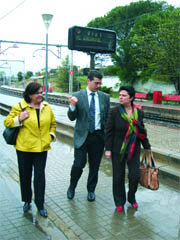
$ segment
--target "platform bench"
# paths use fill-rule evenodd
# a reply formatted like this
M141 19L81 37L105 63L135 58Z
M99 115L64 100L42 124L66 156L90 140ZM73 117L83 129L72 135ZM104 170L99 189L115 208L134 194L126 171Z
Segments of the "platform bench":
M163 100L169 102L167 101L172 101L180 103L180 95L175 95L165 94L162 99Z
M146 99L147 97L147 93L142 93L136 92L135 94L135 98L138 99Z
M48 87L48 92L53 92L54 89L52 87ZM44 85L43 87L43 91L44 93L46 89Z

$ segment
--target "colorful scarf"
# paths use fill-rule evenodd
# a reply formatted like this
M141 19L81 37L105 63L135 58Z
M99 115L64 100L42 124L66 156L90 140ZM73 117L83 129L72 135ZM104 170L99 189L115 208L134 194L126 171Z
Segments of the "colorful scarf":
M125 137L120 150L120 161L121 159L121 162L124 157L126 153L127 157L127 161L131 160L133 155L136 141L137 137L142 140L144 140L146 137L146 131L144 127L139 121L138 123L138 111L134 104L133 106L133 110L131 116L129 117L124 108L123 105L120 104L119 106L119 110L122 118L126 121L126 126L127 124L128 129L126 133Z

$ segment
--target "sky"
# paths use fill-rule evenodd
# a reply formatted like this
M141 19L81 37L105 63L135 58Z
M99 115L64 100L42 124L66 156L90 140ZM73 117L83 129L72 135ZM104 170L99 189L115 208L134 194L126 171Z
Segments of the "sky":
M137 2L133 0L92 0L88 1L84 0L75 0L77 1L69 0L1 0L0 15L0 40L40 43L45 43L46 39L46 29L42 17L43 13L53 14L53 18L48 30L48 42L54 44L67 45L68 33L68 29L73 26L81 26L85 27L92 19L106 15L110 11L115 7L127 5L132 2ZM41 46L34 46L17 44L17 48L12 48L13 44L1 43L1 47L0 52L5 52L0 55L0 71L5 71L13 72L15 68L21 71L38 71L45 67L45 52ZM49 68L54 68L60 65L62 60L68 55L70 55L70 51L65 47L61 48L61 59L57 58L57 48L55 47L50 48L53 53L49 51L48 56L48 64ZM73 63L80 67L89 67L90 58L86 53L75 51L73 51ZM180 4L177 6L177 0L168 0L167 3L180 7ZM7 63L4 59L13 60Z

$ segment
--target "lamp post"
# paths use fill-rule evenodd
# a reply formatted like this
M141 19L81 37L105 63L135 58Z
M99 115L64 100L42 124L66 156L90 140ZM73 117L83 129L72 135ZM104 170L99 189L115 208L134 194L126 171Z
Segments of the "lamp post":
M48 29L50 24L53 17L53 15L49 14L42 14L43 21L45 25L46 29L46 58L45 73L45 100L48 101Z
M0 54L4 54L4 52L8 50L10 48L18 48L17 44L13 44L13 45L8 47L5 49L1 51L0 50Z

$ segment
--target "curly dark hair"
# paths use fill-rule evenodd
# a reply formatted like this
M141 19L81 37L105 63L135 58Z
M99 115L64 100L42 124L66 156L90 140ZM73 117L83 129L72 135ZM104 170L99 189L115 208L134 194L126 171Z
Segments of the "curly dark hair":
M36 93L37 93L37 92L41 87L42 89L42 85L40 83L34 82L29 83L26 87L24 92L23 93L23 98L24 98L26 102L30 103L31 101L30 95L32 95Z

